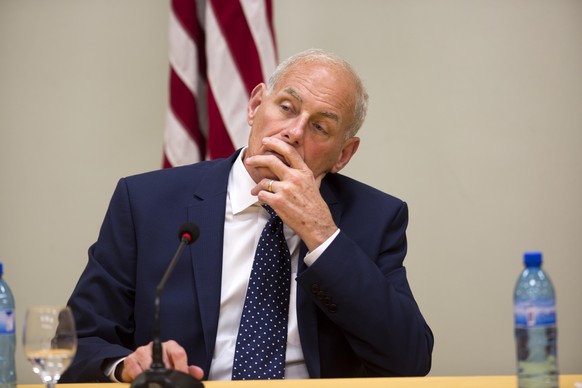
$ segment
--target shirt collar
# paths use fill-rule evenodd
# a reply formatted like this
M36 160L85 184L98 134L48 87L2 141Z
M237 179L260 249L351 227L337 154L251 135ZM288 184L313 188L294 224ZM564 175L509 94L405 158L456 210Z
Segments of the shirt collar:
M239 154L234 164L229 177L228 188L228 193L231 203L233 214L239 213L254 205L258 206L258 200L256 196L251 195L251 191L256 185L244 165L243 160L243 155L247 152L245 147Z

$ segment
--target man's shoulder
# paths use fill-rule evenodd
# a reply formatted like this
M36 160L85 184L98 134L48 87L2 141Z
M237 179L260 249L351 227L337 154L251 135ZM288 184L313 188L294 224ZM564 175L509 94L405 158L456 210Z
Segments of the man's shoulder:
M220 162L220 160L203 161L188 165L172 167L144 172L124 177L125 180L132 181L164 180L186 176L190 176L202 173L206 171L216 164Z
M153 200L163 198L176 199L174 200L189 198L194 192L198 192L201 188L204 192L221 192L227 183L229 172L232 166L231 158L226 159L218 159L210 161L204 161L189 165L151 171L125 177L120 179L118 187L127 190L128 194L134 198L149 198Z
M168 168L141 173L121 178L130 184L167 184L173 182L187 181L192 182L201 179L210 173L213 174L228 173L232 165L233 157L198 162L193 164Z

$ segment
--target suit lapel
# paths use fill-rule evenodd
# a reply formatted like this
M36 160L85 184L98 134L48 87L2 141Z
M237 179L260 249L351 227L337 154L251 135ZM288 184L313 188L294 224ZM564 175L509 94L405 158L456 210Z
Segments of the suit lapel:
M188 220L200 226L200 236L197 242L190 246L190 251L203 329L207 359L205 371L209 369L215 346L220 308L220 301L222 274L224 223L228 176L234 162L238 156L240 150L227 159L221 160L208 169L193 195L193 202L188 208ZM321 376L317 320L317 309L308 292L298 287L297 292L297 307L299 331L306 364L311 377L316 378ZM323 198L328 205L335 222L338 226L341 216L341 205L324 178L320 190ZM308 268L303 261L307 251L305 244L301 243L299 259L298 275Z
M191 246L191 259L194 273L195 283L204 335L207 363L205 370L209 369L214 350L219 316L222 273L224 225L228 176L234 162L238 156L238 152L227 159L219 161L208 169L193 195L193 202L188 208L188 220L200 226L200 236L197 242Z

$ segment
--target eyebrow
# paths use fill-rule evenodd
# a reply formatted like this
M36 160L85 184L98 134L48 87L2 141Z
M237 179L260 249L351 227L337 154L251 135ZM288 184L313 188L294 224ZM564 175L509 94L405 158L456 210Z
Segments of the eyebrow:
M318 112L318 114L326 117L336 122L339 122L339 116L336 114L332 112L326 111L320 111L322 112ZM301 97L293 88L289 87L283 90L287 93L289 94L298 101L298 102L303 103L303 99Z

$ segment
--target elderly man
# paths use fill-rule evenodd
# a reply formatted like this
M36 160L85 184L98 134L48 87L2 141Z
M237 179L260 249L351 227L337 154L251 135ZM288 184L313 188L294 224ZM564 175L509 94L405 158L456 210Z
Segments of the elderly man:
M75 314L79 339L78 356L61 381L131 381L150 366L154 290L168 264L165 259L175 248L176 229L184 220L199 224L200 237L179 262L163 293L161 321L165 365L203 379L305 378L426 375L430 370L433 337L411 293L403 264L407 249L406 232L408 216L407 203L338 173L355 154L361 141L356 135L365 118L368 97L361 80L349 64L333 54L319 50L308 50L283 61L267 84L257 84L249 100L247 116L251 129L248 146L225 159L147 173L119 180L97 241L89 250L89 261L69 302ZM272 244L274 255L263 253L264 244Z

